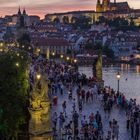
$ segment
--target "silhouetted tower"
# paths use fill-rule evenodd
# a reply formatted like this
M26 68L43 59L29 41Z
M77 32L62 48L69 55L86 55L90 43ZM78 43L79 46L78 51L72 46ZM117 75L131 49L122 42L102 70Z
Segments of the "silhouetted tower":
M105 11L109 10L110 0L103 0L102 7L103 7L103 11Z
M19 17L21 15L21 11L19 6L18 15Z
M24 15L26 15L26 11L24 7L23 14Z
M99 0L97 0L96 11L97 12L102 12L102 8L101 1Z

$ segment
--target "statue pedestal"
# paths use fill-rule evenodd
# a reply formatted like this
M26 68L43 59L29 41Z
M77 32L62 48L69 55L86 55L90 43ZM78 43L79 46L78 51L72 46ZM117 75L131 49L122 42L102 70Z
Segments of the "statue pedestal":
M29 109L29 110L31 117L29 124L29 131L30 135L37 136L37 135L41 135L43 134L52 132L51 124L50 119L50 103L48 102L43 102L43 103L42 107L36 109L30 108Z
M97 81L96 84L99 88L103 88L104 86L104 81Z

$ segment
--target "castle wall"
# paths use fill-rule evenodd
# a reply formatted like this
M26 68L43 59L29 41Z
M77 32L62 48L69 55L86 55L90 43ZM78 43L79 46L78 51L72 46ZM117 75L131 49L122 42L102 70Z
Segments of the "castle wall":
M63 19L65 16L68 17L69 21L70 24L71 22L73 17L77 17L77 18L81 16L83 16L90 17L92 21L91 20L92 23L95 22L95 12L87 12L83 13L73 13L69 14L71 13L65 14L66 13L62 14L58 15L60 14L52 14L47 16L46 18L48 18L52 21L54 21L55 18L59 18L60 22L63 23Z

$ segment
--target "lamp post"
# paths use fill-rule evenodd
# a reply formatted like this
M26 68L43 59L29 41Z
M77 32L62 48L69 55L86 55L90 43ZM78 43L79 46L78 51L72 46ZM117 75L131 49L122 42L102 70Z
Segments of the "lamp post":
M18 62L15 64L17 68L18 66L19 68L19 63Z
M55 58L55 52L53 52L52 55L52 59L54 62Z
M66 57L66 60L69 61L70 59L70 57Z
M77 63L77 59L74 59L74 63Z
M64 55L62 53L60 56L61 64L63 61Z
M65 56L61 55L60 55L61 59Z
M119 94L119 83L121 76L119 72L118 72L116 76L116 77L118 81L118 89L117 90Z
M18 58L20 55L18 52L17 54Z
M41 78L41 74L37 74L36 76L37 80L40 80Z
M52 55L55 56L55 53L53 51Z
M68 62L66 62L69 66L70 64L70 57L68 56L67 55L66 60Z
M74 59L74 64L75 70L78 70L78 68L77 65L78 67L77 63L77 59Z
M39 57L40 54L40 50L41 52L40 48L37 48L37 54Z
M41 74L39 73L37 73L36 78L37 80L35 85L37 89L41 89L41 85L40 82L41 78Z

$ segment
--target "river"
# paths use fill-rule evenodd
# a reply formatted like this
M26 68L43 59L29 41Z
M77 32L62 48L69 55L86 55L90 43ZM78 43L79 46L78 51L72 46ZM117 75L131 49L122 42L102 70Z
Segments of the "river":
M116 90L117 90L117 82L116 75L118 71L119 71L121 75L120 84L120 92L124 93L125 95L128 99L132 98L136 98L138 104L139 103L140 105L140 65L133 66L128 64L119 64L121 65L117 65L113 66L113 65L109 67L104 67L103 70L103 76L104 84L105 86L109 86ZM79 72L87 75L87 77L92 76L92 67L90 66L80 66L79 68Z

